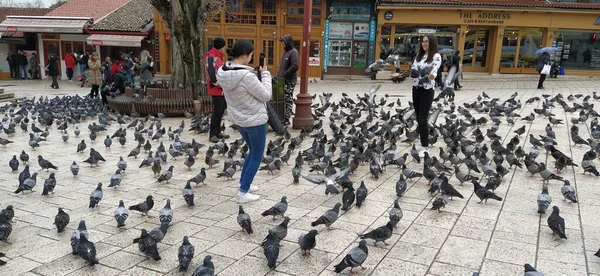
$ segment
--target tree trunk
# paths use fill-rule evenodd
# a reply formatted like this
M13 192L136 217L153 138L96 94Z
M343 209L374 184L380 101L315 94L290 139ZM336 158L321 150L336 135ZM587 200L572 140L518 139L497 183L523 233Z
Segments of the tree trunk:
M200 98L201 89L204 77L204 60L203 62L204 48L205 25L208 18L208 14L218 6L214 4L222 2L218 0L151 0L152 4L159 12L163 17L167 26L171 30L172 46L173 75L170 83L172 88L176 88L182 84L184 88L193 90L196 99Z

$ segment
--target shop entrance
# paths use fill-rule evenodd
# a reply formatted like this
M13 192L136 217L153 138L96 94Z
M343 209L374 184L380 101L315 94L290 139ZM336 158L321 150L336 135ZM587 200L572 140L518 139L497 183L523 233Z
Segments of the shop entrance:
M60 60L61 56L60 49L60 42L58 41L45 41L43 42L45 55L44 58L46 66L48 64L48 60L50 56L52 56L56 57L57 61L58 72L58 76L61 76L61 71Z
M489 65L490 55L489 48L490 50L490 39L491 29L488 27L476 27L470 26L465 36L465 41L463 51L463 70L469 72L486 72Z
M367 60L367 51L368 43L366 42L356 42L355 40L353 47L352 64L351 71L351 75L360 75L364 74L365 69L367 65L366 66Z

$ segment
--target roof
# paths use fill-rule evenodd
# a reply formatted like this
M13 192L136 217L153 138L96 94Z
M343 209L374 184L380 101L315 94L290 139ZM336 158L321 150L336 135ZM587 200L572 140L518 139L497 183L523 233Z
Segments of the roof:
M85 26L89 22L89 18L76 18L72 17L70 18L60 17L38 16L8 16L4 21L0 23L0 31L5 32L14 32L18 31L23 32L56 33L82 33Z
M52 9L46 8L20 8L2 7L0 10L0 22L3 22L7 16L11 15L32 16L42 16L48 13ZM23 37L23 32L7 32L2 34L3 37L9 36L16 37Z
M451 6L462 6L485 7L521 8L557 9L585 9L600 10L600 4L588 3L573 3L557 2L553 1L549 4L544 0L381 0L380 3L384 5L402 5L406 4L427 6L434 5L438 6L442 5Z
M127 3L98 21L90 28L91 30L102 31L138 32L143 31L154 18L154 9L149 0L132 0Z
M107 15L129 2L131 0L92 0L94 1L86 0L69 0L69 1L57 8L53 10L46 14L48 16L55 16L78 17L92 17L95 23Z

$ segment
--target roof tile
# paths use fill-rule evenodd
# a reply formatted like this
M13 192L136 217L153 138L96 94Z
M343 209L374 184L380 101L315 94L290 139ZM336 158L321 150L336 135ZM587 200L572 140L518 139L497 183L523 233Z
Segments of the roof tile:
M149 0L131 0L131 1L109 14L95 24L89 29L99 31L110 31L133 32L140 32L147 24L153 20L154 16L154 9Z
M552 1L549 5L545 0L381 0L380 4L406 4L429 5L464 6L489 7L525 8L561 9L585 9L600 10L600 4L594 3L574 3L556 2Z
M5 20L7 16L42 16L48 13L52 9L46 8L18 8L2 7L0 10L0 23ZM23 37L23 32L15 32L13 33L3 33L2 36Z
M55 16L78 17L92 17L95 23L107 15L129 2L131 0L96 0L92 1L88 0L69 0L68 2L46 14L48 16Z

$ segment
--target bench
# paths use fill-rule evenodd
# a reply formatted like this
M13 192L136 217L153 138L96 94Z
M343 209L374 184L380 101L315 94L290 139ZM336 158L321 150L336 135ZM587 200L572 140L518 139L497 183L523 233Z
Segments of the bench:
M200 87L200 93L201 97L195 101L192 90L182 89L152 88L148 88L144 91L139 91L140 99L133 98L134 90L130 88L126 88L124 95L120 95L114 98L109 97L108 101L110 108L121 113L130 114L135 111L142 116L151 115L155 115L160 112L168 116L182 116L184 112L206 114L212 112L212 98L205 93L206 87Z

